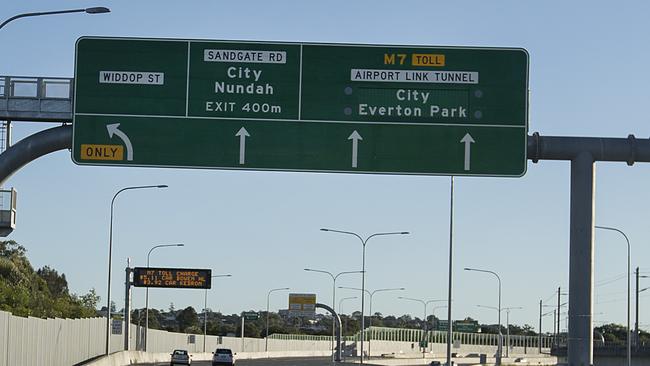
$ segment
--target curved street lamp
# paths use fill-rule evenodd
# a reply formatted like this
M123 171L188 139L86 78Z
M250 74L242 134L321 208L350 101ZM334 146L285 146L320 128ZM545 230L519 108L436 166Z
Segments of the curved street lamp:
M362 293L361 300L361 315L362 313L361 322L361 330L360 335L361 343L360 352L361 354L360 361L363 365L364 354L363 350L364 346L364 335L365 323L364 316L365 296L362 295L365 290L365 251L367 243L370 239L377 236L396 235L407 235L411 233L405 231L401 232L395 232L375 233L369 236L364 239L358 234L353 232L337 230L325 228L320 228L321 231L331 232L355 236L361 241L363 249L362 254L362 284L361 289Z
M337 273L336 275L328 271L308 268L303 269L309 272L321 273L329 275L333 281L333 292L332 309L336 309L335 304L336 306L336 281L339 276L347 274L353 274L362 273L362 271L345 271ZM335 331L336 327L336 323L334 320L332 323L332 340L331 344L332 352L332 359L334 362L335 358L335 351L334 340L336 336Z
M498 347L496 365L499 366L501 365L502 351L502 344L501 319L501 280L497 273L492 271L480 269L470 268L465 267L464 270L469 271L473 271L487 273L494 275L498 281Z
M206 351L206 347L207 327L207 296L208 290L206 287L205 291L204 300L204 310L203 308L204 316L204 325L203 344L203 350L204 354ZM230 274L221 274L217 275L212 275L211 278L232 277L232 275Z
M148 314L148 299L149 287L146 287L145 304L145 335L144 350L147 351L149 323L148 322L149 317ZM179 243L177 244L172 244L156 245L150 249L147 255L147 268L151 267L150 266L150 256L152 251L158 248L167 247L183 247L185 244Z
M506 311L506 324L507 324L506 328L507 332L506 339L506 357L509 357L510 339L509 320L509 316L510 310L516 310L523 309L523 307L507 307L500 310L505 311ZM481 305L477 305L477 307L485 308L499 311L499 309L491 306Z
M339 315L343 314L342 313L342 303L348 300L356 299L359 297L355 296L351 296L353 297L347 297L340 299L338 309Z
M282 291L289 290L291 289L289 287L285 287L283 288L277 288L269 290L268 294L267 295L267 305L266 318L265 347L265 352L268 352L268 347L269 327L269 315L270 301L270 297L271 293L278 291Z
M423 332L422 341L426 341L427 330L427 308L428 304L437 302L448 301L446 300L431 300L425 301L425 300L407 297L401 297L401 296L397 298L400 299L418 302L422 304L424 309L423 326ZM422 348L422 358L425 358L426 350L426 346L425 348L423 343Z
M168 188L168 185L147 185L143 186L131 186L120 189L113 197L111 201L110 214L109 242L108 265L107 305L106 324L106 330L105 353L107 356L110 352L110 336L111 328L110 324L111 314L111 279L112 257L113 220L114 204L118 195L123 192L129 190L159 188Z
M369 329L372 325L372 299L375 293L379 292L394 291L402 291L406 289L404 287L398 288L387 288L377 289L372 292L366 289L362 289L351 287L340 286L337 288L361 291L369 296L370 307L369 312L370 312L369 325ZM370 355L370 345L371 339L368 339L368 358ZM362 341L365 328L362 328L361 333L362 337ZM361 319L363 320L364 314L362 313Z
M80 13L84 12L88 14L92 14L109 13L111 9L104 7L93 7L89 8L64 10L55 11L39 12L27 13L19 14L9 18L0 24L0 29L13 20L26 17L30 17L48 15L64 14L71 13Z
M616 228L596 225L595 228L600 229L617 232L622 235L625 239L627 244L627 338L627 365L631 366L631 329L630 324L631 294L631 253L630 242L626 234L622 231Z

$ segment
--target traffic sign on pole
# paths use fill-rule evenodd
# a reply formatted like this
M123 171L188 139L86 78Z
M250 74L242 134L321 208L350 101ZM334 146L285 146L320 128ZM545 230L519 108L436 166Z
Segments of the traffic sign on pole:
M520 176L526 172L528 85L528 54L523 49L358 45L146 39L124 39L84 37L78 40L76 47L73 159L77 164L367 173L454 175Z
M243 312L241 316L245 318L245 320L252 321L259 319L259 313L255 312Z
M306 294L290 293L289 296L289 306L288 310L289 316L294 317L308 317L312 318L315 316L316 300L316 294Z

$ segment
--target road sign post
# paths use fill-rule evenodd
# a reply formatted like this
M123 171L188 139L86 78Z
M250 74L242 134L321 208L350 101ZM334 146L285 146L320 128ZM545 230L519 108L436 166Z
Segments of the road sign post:
M242 315L246 320L251 321L258 320L259 318L259 313L255 312L243 312Z
M523 49L384 46L214 41L80 38L76 47L73 159L78 164L336 172L453 175L522 176L526 170L528 55Z

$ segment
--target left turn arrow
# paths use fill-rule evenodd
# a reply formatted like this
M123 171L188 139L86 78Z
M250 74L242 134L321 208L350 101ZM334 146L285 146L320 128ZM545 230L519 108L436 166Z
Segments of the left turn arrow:
M113 137L113 135L117 135L121 139L122 139L126 147L127 153L127 161L133 161L133 148L130 140L128 136L124 132L119 129L120 123L116 123L114 124L108 124L106 127L109 135L109 139Z

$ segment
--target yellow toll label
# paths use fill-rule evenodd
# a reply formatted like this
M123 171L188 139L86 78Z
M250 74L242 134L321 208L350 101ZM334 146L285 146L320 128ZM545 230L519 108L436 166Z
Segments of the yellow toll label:
M445 54L412 54L412 66L427 66L438 67L445 66Z
M124 160L124 147L120 145L105 145L85 144L81 144L81 160Z

